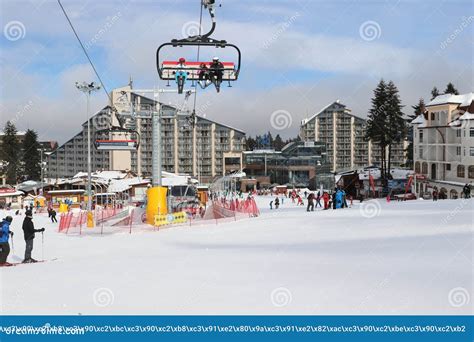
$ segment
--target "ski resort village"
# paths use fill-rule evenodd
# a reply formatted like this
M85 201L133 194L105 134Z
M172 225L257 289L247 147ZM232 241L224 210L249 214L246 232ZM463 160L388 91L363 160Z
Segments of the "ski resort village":
M30 1L2 1L0 144L0 306L2 315L473 315L474 122L474 96L472 80L472 17L461 19L459 6L439 5L442 10L428 9L429 3L390 1L341 6L343 2L238 2L205 0L188 2L158 1L130 2ZM418 31L410 35L398 14L407 12Z

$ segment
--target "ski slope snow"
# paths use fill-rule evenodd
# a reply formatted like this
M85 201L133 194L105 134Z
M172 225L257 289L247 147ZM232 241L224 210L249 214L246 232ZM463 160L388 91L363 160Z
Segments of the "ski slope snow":
M50 224L45 214L34 215L35 228L46 227L43 247L40 234L36 237L33 258L59 259L52 262L0 268L1 312L7 314L252 314L472 314L473 288L473 200L413 201L387 203L381 200L368 201L346 209L309 212L286 199L278 210L269 210L270 197L257 197L262 216L225 223L176 227L158 231L142 227L131 234L121 233L102 235L67 235L57 232L57 224ZM21 232L22 217L15 217L11 228L15 232L14 251L9 258L10 262L21 260L25 245Z

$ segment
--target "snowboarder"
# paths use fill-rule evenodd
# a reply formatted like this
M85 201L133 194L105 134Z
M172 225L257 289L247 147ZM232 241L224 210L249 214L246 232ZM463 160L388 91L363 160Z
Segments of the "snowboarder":
M23 222L22 228L23 228L26 245L25 252L25 258L22 263L31 263L37 261L31 257L31 255L33 248L33 241L35 237L35 233L40 232L44 232L45 230L44 228L38 229L34 229L34 225L32 219L32 214L31 210L27 210L25 214L26 216Z
M279 199L280 198L276 197L274 202L275 206L275 209L278 209L279 207Z
M11 216L7 216L2 222L1 224L0 239L0 265L8 264L7 263L7 259L10 252L10 248L8 240L9 240L10 234L13 238L13 232L10 231L10 226L13 219Z
M314 194L312 193L310 193L307 198L308 202L307 207L307 211L309 212L311 207L311 211L314 211Z

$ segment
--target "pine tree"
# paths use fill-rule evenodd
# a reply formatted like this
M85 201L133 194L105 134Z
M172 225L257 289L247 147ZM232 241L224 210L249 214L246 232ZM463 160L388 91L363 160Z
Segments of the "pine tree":
M414 119L421 114L425 112L425 103L423 98L420 98L418 104L412 107L414 110L413 114L408 115L408 117L410 120L410 121Z
M399 143L404 139L406 135L406 131L407 127L405 119L403 117L402 106L398 90L394 83L391 80L387 85L386 93L387 95L387 108L386 112L387 118L387 125L386 129L387 133L388 151L388 172L391 168L391 157L392 145Z
M285 144L279 134L277 134L273 142L273 148L277 151L281 151Z
M20 148L18 140L16 136L17 132L15 125L8 120L3 130L4 134L2 137L2 148L0 151L0 158L2 165L2 173L5 174L7 184L13 185L17 183L17 179L19 171L20 152Z
M458 91L450 81L447 85L446 89L444 93L447 94L459 95L459 93Z
M38 142L38 138L37 133L33 130L27 129L23 143L23 153L22 157L23 175L29 180L40 180L41 174L41 158L40 145Z
M267 140L268 143L266 147L268 148L272 148L274 140L272 135L270 131L269 130L266 136Z
M385 150L387 145L388 145L386 128L387 126L386 114L388 97L387 96L387 86L383 79L379 83L374 91L374 95L371 100L372 106L369 111L365 135L365 140L370 140L380 148L381 152L380 161L381 159L381 174L384 179L385 175Z
M250 136L246 138L245 143L245 150L250 151L254 150L256 148L257 144L256 140Z
M433 88L431 92L431 96L432 94L431 100L432 100L438 96L440 95L439 91L436 86L434 87Z

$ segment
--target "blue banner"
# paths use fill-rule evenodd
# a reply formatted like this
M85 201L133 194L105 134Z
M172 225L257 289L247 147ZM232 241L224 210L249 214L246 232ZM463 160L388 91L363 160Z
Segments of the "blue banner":
M313 341L473 341L473 316L2 316L0 323L0 338L1 342L16 341L150 341Z

